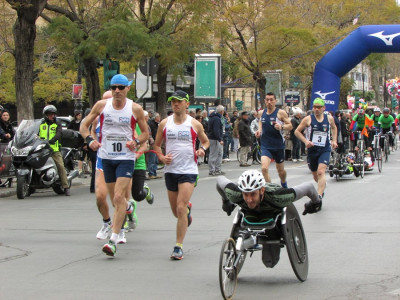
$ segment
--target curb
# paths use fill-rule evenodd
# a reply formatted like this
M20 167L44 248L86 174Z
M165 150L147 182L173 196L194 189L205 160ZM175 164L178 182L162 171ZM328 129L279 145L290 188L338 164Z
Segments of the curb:
M0 191L0 198L4 198L16 195L16 184L17 183L13 182L13 187L9 188L5 188L7 189L3 191L1 189ZM71 185L72 186L77 186L84 185L85 183L81 181L73 181Z

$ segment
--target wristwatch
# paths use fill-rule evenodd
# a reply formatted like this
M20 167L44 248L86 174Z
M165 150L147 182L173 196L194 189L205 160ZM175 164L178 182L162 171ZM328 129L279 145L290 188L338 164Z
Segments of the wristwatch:
M140 143L139 139L136 138L135 140L137 148L140 144Z
M205 153L207 150L204 146L200 146L200 148L204 150Z

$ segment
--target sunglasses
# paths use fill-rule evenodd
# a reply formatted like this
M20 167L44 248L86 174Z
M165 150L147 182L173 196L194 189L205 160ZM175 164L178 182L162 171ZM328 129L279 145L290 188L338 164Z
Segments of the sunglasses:
M122 91L123 90L127 87L123 85L118 85L116 86L111 86L111 89L115 91L117 88Z

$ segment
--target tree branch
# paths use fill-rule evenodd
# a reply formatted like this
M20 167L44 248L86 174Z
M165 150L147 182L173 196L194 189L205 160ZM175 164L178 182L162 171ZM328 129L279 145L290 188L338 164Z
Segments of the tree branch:
M52 5L51 5L47 3L45 6L45 8L51 11L61 14L65 16L69 19L74 22L77 22L81 23L77 16L71 12L65 9L58 6Z
M170 0L169 4L168 4L166 9L162 15L159 21L156 25L149 27L149 33L151 33L158 30L165 24L165 20L166 16L167 15L174 4L175 2L175 0Z

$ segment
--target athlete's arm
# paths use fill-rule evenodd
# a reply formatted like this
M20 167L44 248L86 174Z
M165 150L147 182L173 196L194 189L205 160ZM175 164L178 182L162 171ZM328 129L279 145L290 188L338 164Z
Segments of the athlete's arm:
M255 135L257 138L261 138L260 137L262 133L262 125L261 118L263 111L264 110L260 110L258 113L258 129L255 133Z
M139 144L145 143L148 139L149 137L148 126L144 116L144 112L143 109L140 105L136 103L132 103L132 110L136 118L137 123L141 131L141 134L138 136ZM137 146L136 144L135 147Z
M164 155L161 150L161 145L164 139L163 132L167 122L167 117L160 122L156 135L155 141L153 145L153 148L156 154L161 162L168 165L169 164L172 162L172 156L167 154L168 155Z
M196 132L197 132L198 138L203 148L204 147L206 149L208 149L210 145L208 138L204 131L204 129L201 123L195 119L192 119L192 125ZM202 148L200 148L196 151L196 155L199 156L205 156L205 150Z
M314 145L311 141L307 140L305 136L302 133L307 126L308 128L311 124L311 116L305 116L298 126L294 133L297 138L304 143L307 148L314 146Z
M103 110L107 100L99 100L95 104L86 118L83 119L80 126L80 133L82 137L87 143L90 148L94 151L97 151L98 149L101 145L97 140L90 135L89 129L90 123L91 125L96 118L96 117L100 115Z
M286 130L290 131L293 127L289 118L287 114L284 110L280 109L278 112L277 116L279 120L280 120L285 124L279 125L281 124L276 123L274 127L278 130Z
M337 128L334 119L331 115L328 115L328 120L330 124L332 133L332 147L333 149L337 148Z

